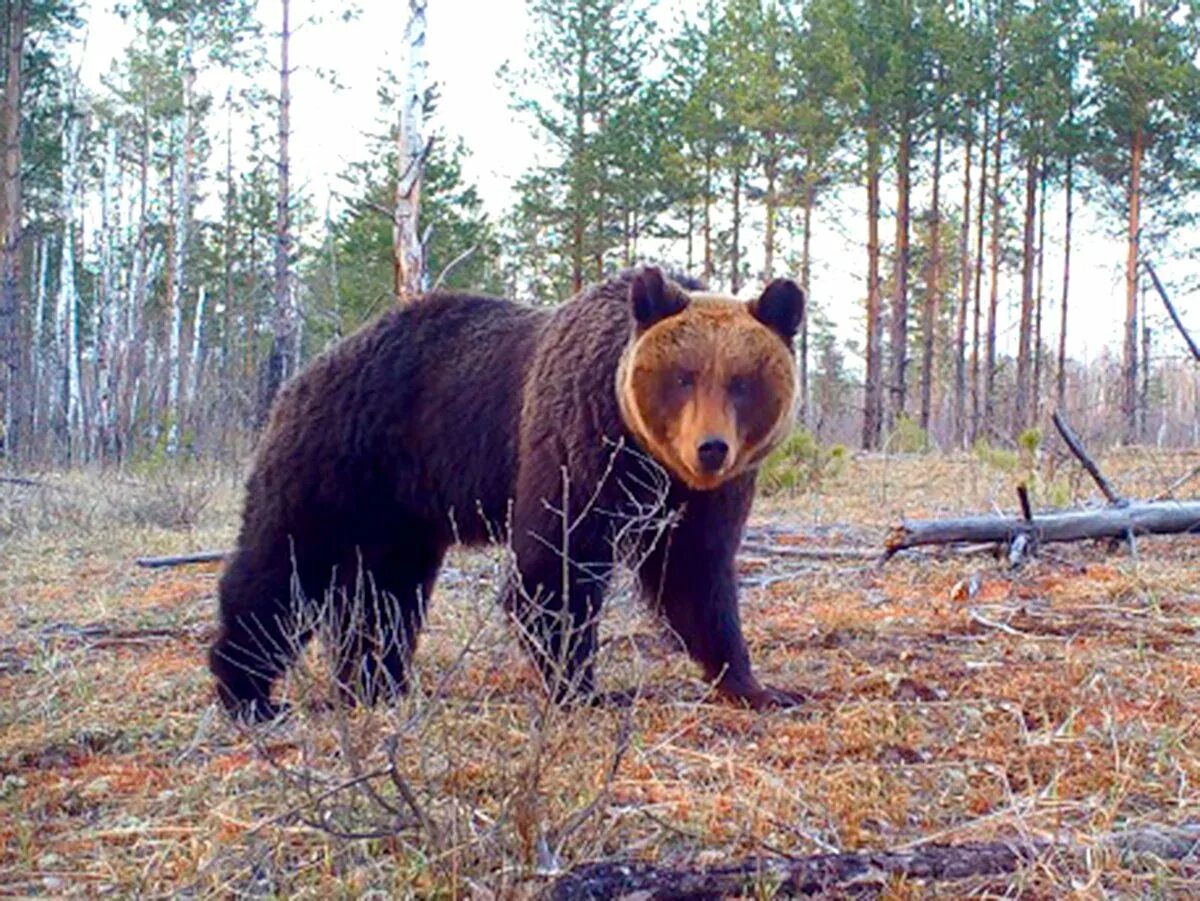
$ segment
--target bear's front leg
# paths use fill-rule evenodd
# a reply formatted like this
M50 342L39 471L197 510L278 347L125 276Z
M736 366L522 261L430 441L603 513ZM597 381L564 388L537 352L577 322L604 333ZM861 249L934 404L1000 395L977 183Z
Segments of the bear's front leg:
M758 709L798 705L805 700L800 693L764 686L755 678L740 622L735 556L751 495L742 495L734 485L730 491L694 492L684 506L682 518L639 567L639 579L649 603L663 614L684 643L690 655L701 664L705 676L723 696Z
M554 547L528 536L513 540L516 566L504 590L503 604L515 622L525 646L539 670L548 693L558 703L591 702L595 695L594 659L597 647L597 628L603 595L612 561L583 561L569 551L566 557Z

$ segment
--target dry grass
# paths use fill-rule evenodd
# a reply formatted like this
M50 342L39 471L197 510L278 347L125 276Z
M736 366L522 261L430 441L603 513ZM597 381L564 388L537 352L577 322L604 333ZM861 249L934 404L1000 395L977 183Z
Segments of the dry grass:
M643 688L634 707L548 712L509 630L489 604L495 556L459 553L441 586L417 661L422 690L395 710L341 714L305 707L289 724L249 737L216 715L203 659L213 623L216 566L139 571L133 556L230 545L236 523L237 483L205 473L145 481L95 474L45 477L55 488L0 488L0 893L38 894L359 896L372 888L401 896L528 895L546 883L537 872L603 855L630 854L667 863L714 863L745 854L790 854L1025 836L1090 839L1120 828L1200 820L1200 590L1195 587L1200 544L1193 538L1143 540L1137 560L1102 546L1058 547L1014 576L987 557L923 556L895 560L884 568L814 563L800 575L745 592L742 617L762 677L812 695L802 710L757 714L711 703L693 668L635 603L621 596L605 613L604 689ZM755 520L787 521L797 542L879 542L894 518L1014 506L1019 473L965 457L854 458L834 481L798 497L765 500ZM896 883L890 897L975 894L1044 897L1146 894L1177 897L1200 892L1200 864L1126 860L1101 849L1040 862L1012 876L937 887ZM1113 480L1130 495L1152 495L1196 464L1196 456L1127 451L1103 461ZM410 788L425 824L402 803L390 814L355 785L353 769L385 761L388 737L397 737L398 777ZM1091 486L1041 466L1042 484L1085 499ZM367 783L389 805L398 795L384 774ZM375 837L350 840L331 835L333 829L378 831Z

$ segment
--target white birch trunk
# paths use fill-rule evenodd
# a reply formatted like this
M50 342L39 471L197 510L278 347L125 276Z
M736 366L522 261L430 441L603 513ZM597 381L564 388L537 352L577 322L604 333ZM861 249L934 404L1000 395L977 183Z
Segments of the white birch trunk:
M419 229L420 195L426 146L424 134L423 103L426 81L426 65L424 48L426 31L426 0L409 0L409 17L405 32L407 53L397 147L398 173L393 222L394 290L398 299L412 298L426 287L427 276L424 272L423 250Z
M188 243L191 199L191 183L194 148L194 121L193 98L196 73L193 63L193 45L192 24L189 20L185 25L183 64L183 98L182 149L175 189L176 226L171 265L172 270L170 282L174 290L169 300L171 317L168 359L168 413L170 424L167 445L167 453L172 456L178 451L180 424L183 418L180 389L183 377L183 361L180 350L182 330L182 306L185 289L184 277Z
M45 381L45 358L43 344L48 277L48 269L50 236L42 236L36 245L37 261L37 280L35 292L35 305L31 352L33 372L32 396L31 401L32 427L31 432L33 436L38 436L44 419L41 412L42 404L42 392Z
M203 324L205 312L206 292L205 286L201 285L198 290L194 311L192 342L185 403L190 416L194 416L194 410L203 361Z
M112 401L112 372L118 329L118 287L116 275L114 236L119 233L120 207L116 196L119 183L117 135L116 130L110 130L107 137L101 186L100 276L98 286L99 298L96 307L96 410L95 433L100 453L106 455L112 451L113 406Z
M81 124L69 101L65 104L62 151L62 184L60 202L60 214L63 232L63 244L60 259L60 286L55 318L56 352L63 432L69 463L77 458L82 435L81 410L81 384L79 368L78 298L74 275L75 199L78 181L78 150Z

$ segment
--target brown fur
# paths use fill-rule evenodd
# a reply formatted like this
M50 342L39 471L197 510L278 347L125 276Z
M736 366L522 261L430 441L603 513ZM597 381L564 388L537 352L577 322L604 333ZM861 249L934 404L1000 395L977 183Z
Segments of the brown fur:
M269 696L273 682L291 664L296 645L280 640L292 628L291 577L312 605L331 588L349 593L365 572L375 591L341 665L340 679L352 697L372 702L381 690L401 690L443 553L455 541L508 540L516 556L516 580L503 592L550 689L560 696L592 693L595 621L613 565L614 512L646 500L645 449L670 472L667 504L681 516L668 537L647 551L639 576L648 596L724 694L758 705L790 698L759 686L752 674L739 624L733 560L753 494L754 466L778 435L792 401L790 339L799 315L798 290L774 283L754 305L696 297L649 268L593 287L550 313L491 298L440 294L388 312L320 358L281 391L250 476L239 543L220 584L220 632L209 657L221 699L238 716L269 717L277 711ZM730 441L730 461L719 473L696 473L688 444L718 432ZM658 378L683 360L697 368L696 400L673 399ZM758 392L735 402L721 395L733 374L751 376ZM573 511L565 579L562 555L562 510Z

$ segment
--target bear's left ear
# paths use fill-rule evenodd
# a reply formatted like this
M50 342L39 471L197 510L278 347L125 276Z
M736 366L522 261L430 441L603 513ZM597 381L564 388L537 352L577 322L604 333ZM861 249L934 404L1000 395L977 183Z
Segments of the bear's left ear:
M759 321L774 331L790 345L803 317L805 305L805 295L801 288L791 279L777 278L768 285L759 298L750 304L750 312Z
M683 292L665 280L660 268L648 266L640 269L634 277L630 287L630 300L633 313L639 330L643 330L664 319L680 312L688 305L688 298Z

